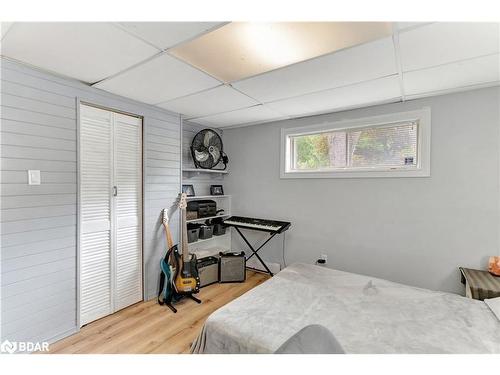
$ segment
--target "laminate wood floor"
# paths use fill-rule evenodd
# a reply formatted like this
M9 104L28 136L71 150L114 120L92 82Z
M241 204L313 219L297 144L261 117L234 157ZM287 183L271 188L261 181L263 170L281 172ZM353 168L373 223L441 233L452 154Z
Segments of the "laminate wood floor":
M189 353L190 346L197 336L205 321L212 312L268 279L267 275L247 270L247 278L244 283L216 284L202 288L198 296L203 302L199 305L188 299L182 300L175 305L178 310L177 314L172 313L168 307L161 306L154 300L138 303L111 315L91 323L81 329L78 333L51 344L49 353L56 354L78 354L117 353L132 354L155 353L159 354L172 353Z

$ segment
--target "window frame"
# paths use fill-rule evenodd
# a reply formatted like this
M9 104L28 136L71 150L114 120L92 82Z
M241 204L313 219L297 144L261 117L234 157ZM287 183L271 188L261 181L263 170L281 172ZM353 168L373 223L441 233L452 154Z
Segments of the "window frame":
M418 110L375 116L324 123L314 125L289 128L281 128L280 171L280 178L375 178L424 177L430 177L430 155L431 133L431 111L429 107L425 107ZM405 122L418 122L417 135L417 165L413 167L389 167L345 168L314 170L301 170L291 169L291 159L292 155L290 137L344 130L350 130L379 127L385 127Z

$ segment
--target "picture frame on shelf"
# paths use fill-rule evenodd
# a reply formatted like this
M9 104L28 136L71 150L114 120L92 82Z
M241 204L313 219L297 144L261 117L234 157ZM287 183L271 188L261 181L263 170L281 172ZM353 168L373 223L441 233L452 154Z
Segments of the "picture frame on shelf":
M221 185L211 185L210 188L210 194L215 196L220 195L224 195L223 186Z
M194 187L192 184L184 185L183 183L182 188L182 193L185 193L188 197L192 197L195 196L195 192Z

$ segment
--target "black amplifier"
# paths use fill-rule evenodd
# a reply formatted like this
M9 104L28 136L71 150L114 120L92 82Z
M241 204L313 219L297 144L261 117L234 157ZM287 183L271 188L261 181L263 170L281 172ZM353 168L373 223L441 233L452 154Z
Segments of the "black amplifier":
M215 216L217 212L216 202L212 200L197 200L193 201L189 201L187 205L187 215L188 219L194 219Z

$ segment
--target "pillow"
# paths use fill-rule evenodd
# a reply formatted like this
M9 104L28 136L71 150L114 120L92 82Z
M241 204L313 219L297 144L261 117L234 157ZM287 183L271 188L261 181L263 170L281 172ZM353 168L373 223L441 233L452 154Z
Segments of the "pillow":
M500 297L495 297L497 298L488 299L484 299L484 301L486 304L497 318L500 322Z
M343 349L332 333L328 329L321 325L314 324L305 327L296 333L281 345L275 352L275 354L342 354L346 352Z

